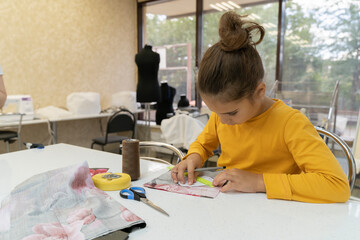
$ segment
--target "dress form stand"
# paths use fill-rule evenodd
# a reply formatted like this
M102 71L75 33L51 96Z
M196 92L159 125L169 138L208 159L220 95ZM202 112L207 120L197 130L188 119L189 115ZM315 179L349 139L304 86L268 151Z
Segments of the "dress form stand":
M167 81L162 81L160 86L161 94L160 100L157 103L156 119L156 123L157 125L161 125L161 121L174 115L173 102L174 97L176 94L176 89L170 86L169 86Z
M151 141L151 130L150 125L151 121L150 117L151 105L153 103L147 102L145 104L144 102L145 108L144 118L145 124L145 132L144 137L146 141Z

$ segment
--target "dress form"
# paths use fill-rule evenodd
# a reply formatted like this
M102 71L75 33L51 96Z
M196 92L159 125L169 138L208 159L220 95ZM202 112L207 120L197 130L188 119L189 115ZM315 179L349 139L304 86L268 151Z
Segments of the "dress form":
M159 101L160 97L160 89L158 81L158 74L160 59L160 55L152 50L152 46L146 44L143 49L135 56L135 61L138 67L138 72L137 95L136 93L137 102L145 103L145 114L144 118L145 122L145 140L151 140L150 121L150 103Z
M168 85L169 84L165 81L166 82L162 82L160 87L161 91L161 96L160 101L157 102L156 121L157 124L160 125L162 120L168 118L168 114L174 114L173 103L174 96L176 95L176 89Z
M158 74L160 59L160 55L152 50L152 46L148 45L144 45L146 46L135 56L135 61L138 67L138 72L137 95L137 102L143 103L150 102L157 102L160 98L160 90L158 80Z

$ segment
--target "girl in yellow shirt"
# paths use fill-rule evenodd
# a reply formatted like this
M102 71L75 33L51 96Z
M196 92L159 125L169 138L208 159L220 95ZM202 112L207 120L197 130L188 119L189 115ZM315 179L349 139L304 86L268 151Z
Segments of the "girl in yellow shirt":
M171 174L174 181L184 183L184 171L188 170L188 183L192 184L195 180L194 168L200 168L216 148L221 144L222 152L217 164L228 168L214 178L213 185L221 187L222 192L232 191L247 192L266 192L268 198L324 203L329 202L346 202L350 196L350 188L347 178L336 159L307 118L298 111L287 106L282 101L265 96L266 85L263 81L264 71L261 59L255 47L263 39L265 32L264 28L256 23L246 21L240 16L233 12L227 12L220 19L219 29L220 41L207 50L200 65L197 86L203 100L212 112L208 123L197 139L190 147L188 153L181 162L172 169ZM255 43L253 37L259 34L259 38Z

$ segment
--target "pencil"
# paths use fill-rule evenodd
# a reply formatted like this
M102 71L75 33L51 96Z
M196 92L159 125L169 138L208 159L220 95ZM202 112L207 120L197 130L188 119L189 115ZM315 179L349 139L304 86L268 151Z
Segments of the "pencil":
M222 167L212 167L198 168L194 169L194 172L205 171L210 171L223 170L227 167L224 166Z

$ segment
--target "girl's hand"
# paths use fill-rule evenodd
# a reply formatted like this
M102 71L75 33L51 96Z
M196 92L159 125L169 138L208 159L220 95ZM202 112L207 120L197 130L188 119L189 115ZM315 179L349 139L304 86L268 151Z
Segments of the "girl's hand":
M243 192L253 193L254 192L266 192L266 190L262 174L257 174L238 169L234 169L228 170L227 169L216 176L213 181L213 185L216 186L221 187L221 192L225 192L233 190Z
M198 168L202 166L202 163L200 155L196 153L192 153L184 160L183 160L174 167L171 171L171 176L174 182L177 183L180 181L183 185L185 183L185 179L184 176L185 170L187 170L188 178L188 184L191 185L195 182L196 182L196 177L194 171L195 168Z

